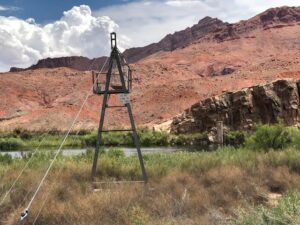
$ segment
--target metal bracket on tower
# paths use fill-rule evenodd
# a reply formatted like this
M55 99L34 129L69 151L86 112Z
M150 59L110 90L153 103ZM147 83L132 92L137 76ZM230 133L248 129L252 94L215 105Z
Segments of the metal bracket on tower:
M117 33L113 32L111 34L111 49L117 48L117 39L116 34Z

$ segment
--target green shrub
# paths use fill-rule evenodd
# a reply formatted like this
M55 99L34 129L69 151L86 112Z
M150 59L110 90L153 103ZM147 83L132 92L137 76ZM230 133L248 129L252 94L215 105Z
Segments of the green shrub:
M182 146L193 145L204 146L208 146L209 142L208 138L207 137L207 133L196 133L194 134L185 134L175 135L171 136L170 140L169 141L172 146Z
M131 132L112 132L110 133L104 133L102 137L102 141L103 145L108 146L134 146L133 138ZM140 140L142 146L164 146L168 145L168 134L165 133L146 130L140 131L139 129L138 133ZM97 134L98 133L95 132L88 134L83 137L83 142L85 146L95 146L97 141Z
M248 148L256 150L266 150L272 149L276 150L278 149L282 149L288 146L291 142L291 137L288 131L281 122L277 124L273 125L259 125L256 130L254 134L251 135L247 138L245 146Z
M15 132L14 133L18 135L18 137L20 137L22 139L29 139L33 138L34 134L33 132L27 130L21 129L17 129L13 131Z
M291 139L291 147L298 149L300 149L300 130L298 128L294 127L291 127L287 128L288 133Z
M138 131L142 147L143 146L167 146L168 144L168 134L164 132L161 132L146 130L142 131Z
M84 136L83 141L85 146L95 146L97 141L97 133L95 132Z
M236 146L240 146L244 144L245 142L245 134L243 132L239 131L232 131L224 135L224 143L227 145Z
M24 147L24 145L23 141L17 138L1 138L0 141L0 150L16 150Z
M11 164L13 161L12 156L7 154L2 155L1 153L0 156L0 163L3 164Z
M127 132L113 132L109 133L104 133L103 136L103 144L106 146L131 146L133 145L133 141L131 133Z

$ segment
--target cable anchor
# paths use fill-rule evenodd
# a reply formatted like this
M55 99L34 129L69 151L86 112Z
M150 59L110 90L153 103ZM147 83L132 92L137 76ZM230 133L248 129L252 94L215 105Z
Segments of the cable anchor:
M25 209L21 214L21 216L19 221L17 225L21 225L23 221L27 218L29 214L29 210L27 209Z

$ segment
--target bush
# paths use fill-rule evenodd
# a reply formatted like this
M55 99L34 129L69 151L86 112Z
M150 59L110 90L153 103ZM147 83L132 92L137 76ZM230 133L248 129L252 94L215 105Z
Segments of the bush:
M291 147L298 149L300 149L300 131L299 129L294 127L289 127L291 128L287 128L287 130L291 139Z
M232 131L224 135L224 141L226 145L236 146L240 146L244 144L245 142L245 134L243 132L237 131Z
M1 138L0 141L0 150L16 150L24 147L24 145L23 141L17 138Z
M278 149L282 149L288 146L291 142L291 137L288 131L281 122L277 124L273 125L259 125L256 130L254 134L253 134L247 138L245 146L248 148L256 150L267 150L272 149L276 150Z
M128 132L113 132L111 133L104 133L103 136L103 144L106 146L132 146L133 144L132 134Z
M100 145L111 146L134 146L134 142L133 140L132 133L130 132L113 132L111 133L104 133L102 137L102 144ZM151 131L147 130L142 130L144 131L138 131L138 133L140 140L142 146L164 146L168 145L168 134L160 132ZM85 146L95 146L97 141L97 134L96 132L83 136L83 141Z
M29 139L33 138L33 132L23 129L18 128L14 130L13 133L15 137L20 137L22 139Z
M0 154L0 163L3 164L11 164L13 161L12 156L7 154L4 155Z
M84 136L83 141L85 146L96 146L97 138L97 133L95 132Z
M169 141L172 146L179 146L196 145L206 147L209 145L209 141L206 133L196 133L194 134L185 134L175 135L170 138L170 141Z
M168 134L163 132L159 132L155 131L146 130L144 131L138 131L142 147L143 146L167 146L168 144Z

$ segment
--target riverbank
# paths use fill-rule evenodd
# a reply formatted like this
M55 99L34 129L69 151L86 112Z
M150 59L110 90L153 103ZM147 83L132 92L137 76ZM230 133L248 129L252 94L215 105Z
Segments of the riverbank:
M254 149L266 149L271 148L276 149L280 149L288 147L300 148L300 130L294 127L285 127L282 123L271 125L259 125L251 131L226 131L224 134L224 146L230 146L239 147L243 146ZM182 134L176 135L163 132L146 129L139 129L138 133L142 147L167 147L171 146L178 147L186 147L191 150L215 150L218 146L214 134L201 133L187 134ZM47 131L30 131L18 129L9 133L0 133L0 151L27 150L31 150L37 148L46 149L57 148L62 142L66 134L65 132L53 130ZM97 140L97 132L93 131L81 130L82 131L71 132L65 142L63 147L68 149L89 148L94 148ZM133 147L134 145L131 133L126 132L103 133L102 144L100 145L107 147Z
M52 130L50 131L38 131L17 130L7 133L0 133L0 151L29 150L39 147L45 149L57 148L61 143L65 136L65 132ZM164 132L154 131L147 129L139 129L138 133L142 147L165 147L176 146L180 147L187 146L191 147L192 146L199 149L208 149L212 143L209 141L206 133L179 135L174 135ZM64 148L94 148L97 140L97 131L82 130L75 132L71 132L64 145ZM111 147L133 147L134 143L130 132L112 132L110 133L103 133L102 146Z
M0 133L0 151L25 150L33 149L37 147L42 148L56 148L60 145L64 138L67 132L53 130L47 131L34 131L20 130L16 130L9 133ZM95 147L97 139L97 132L93 131L81 130L82 131L72 132L65 141L64 148L82 148ZM138 134L139 133L141 144L146 147L153 146L169 146L169 135L165 133L161 132L157 132L148 130L139 130ZM115 132L111 133L103 133L103 146L134 146L132 138L131 133L127 132Z
M82 224L97 225L101 220L101 224L152 224L203 224L207 225L218 224L269 224L273 220L276 225L279 218L287 222L279 224L289 224L296 225L299 218L298 210L300 175L300 151L292 148L276 151L255 151L243 148L237 149L230 147L211 152L180 152L169 154L153 154L145 155L145 163L151 182L146 186L138 184L110 186L96 192L90 178L92 158L92 153L74 157L59 157L44 187L31 208L28 221L31 225L45 198L46 193L50 193L44 209L38 219L36 224L50 225L63 224L77 225ZM51 155L40 154L35 156L27 171L13 191L10 197L0 209L1 224L13 225L28 201L50 161ZM107 153L102 153L99 164L97 177L99 181L112 180L140 180L141 176L137 156L125 157L121 151L115 149ZM2 160L0 164L0 192L2 197L26 162L26 159ZM254 223L248 223L249 218L255 218ZM289 210L295 206L295 211ZM279 197L273 200L274 195Z

